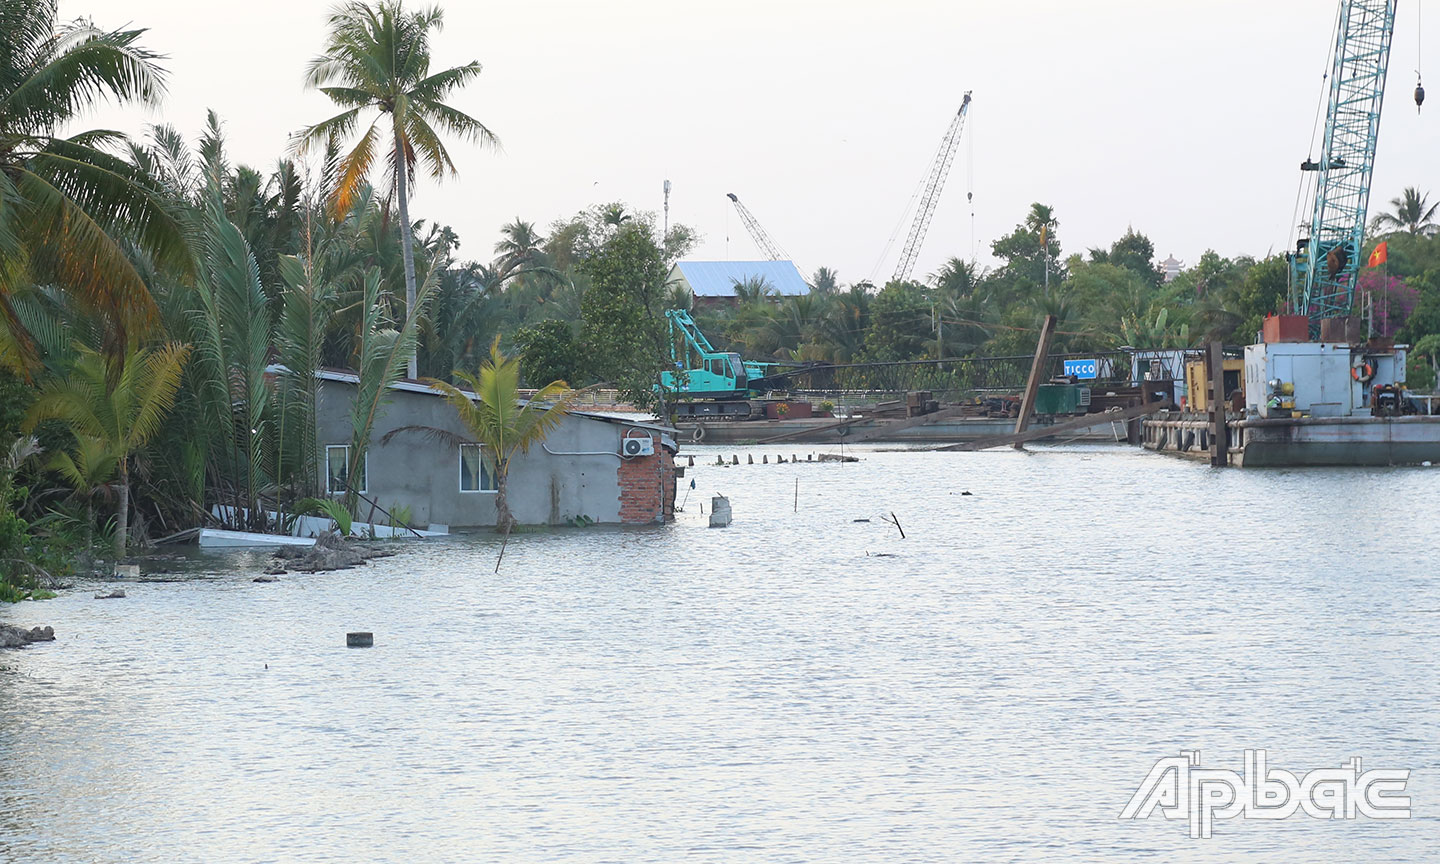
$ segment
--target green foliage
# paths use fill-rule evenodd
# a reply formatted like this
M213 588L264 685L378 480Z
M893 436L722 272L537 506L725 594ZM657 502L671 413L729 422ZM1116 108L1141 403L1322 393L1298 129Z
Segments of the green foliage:
M18 434L34 393L33 389L28 385L14 372L0 367L0 448L8 447Z
M393 501L387 509L389 519L388 526L393 529L411 527L413 518L413 511L411 507Z
M434 282L428 281L408 308L406 317L398 330L387 326L380 300L381 281L378 271L372 268L365 272L363 301L364 305L357 387L351 407L352 436L347 477L361 476L372 433L382 405L387 401L391 386L404 376L407 361L414 356L419 322L424 313ZM344 496L346 508L354 513L359 490L347 489Z
M351 536L353 528L353 517L350 511L343 502L334 499L324 498L306 498L297 502L295 506L295 512L300 515L322 515L330 518L336 531L342 536Z
M527 386L538 387L548 382L559 380L577 384L587 377L583 369L583 359L569 323L558 320L547 320L516 330L515 342L521 353L520 366L523 378Z
M35 438L21 438L13 442L0 456L0 602L18 602L25 599L45 599L42 595L55 596L42 590L42 579L68 569L68 552L60 544L39 535L30 523L17 512L29 495L29 489L14 483L15 474L26 462L41 452Z
M170 344L151 349L139 349L116 361L85 347L77 349L76 360L67 376L48 380L30 408L25 425L28 430L49 419L61 422L83 447L93 447L117 468L119 490L117 509L116 558L123 557L128 542L129 498L129 458L158 432L170 411L190 349L187 345Z
M163 77L155 54L138 43L143 29L105 31L86 21L59 23L55 0L6 0L0 4L0 148L0 301L32 282L55 284L76 307L101 315L111 336L149 331L156 322L156 305L130 254L136 251L183 273L189 261L183 228L148 176L113 154L111 146L122 138L115 132L85 132L68 127L98 103L156 105L163 91ZM35 345L8 302L0 302L0 318L8 335L0 352L12 363L36 364ZM122 339L111 341L111 347L124 348Z
M578 265L592 285L582 298L582 337L597 376L613 383L625 398L644 408L655 405L660 373L668 361L667 329L664 318L665 282L667 271L662 250L656 244L649 226L642 222L628 222L617 227L592 254Z
M446 382L430 379L425 382L440 391L456 410L462 423L482 448L482 455L496 481L497 531L509 532L516 524L508 507L508 469L515 456L542 442L561 422L574 397L565 381L553 381L540 388L526 401L519 398L520 360L501 353L498 338L491 346L490 358L473 374L456 369L455 376L471 389L467 392Z
M201 307L194 316L195 358L203 400L214 428L228 430L227 440L236 444L232 467L239 481L235 505L255 516L259 511L259 495L269 481L266 462L271 455L272 413L269 408L272 389L266 375L273 333L267 296L261 284L258 263L237 227L225 216L220 198L220 165L215 163L207 194L202 274L196 287Z
M334 286L318 272L313 257L283 256L278 260L278 271L285 284L278 333L279 361L283 369L279 379L281 446L289 442L289 461L281 460L280 470L291 478L297 494L314 495L319 489L318 459L319 446L316 440L316 415L318 408L318 381L316 374L321 368L326 331L335 301Z
M1169 327L1169 309L1162 308L1153 322L1144 321L1132 316L1121 321L1121 333L1125 344L1131 347L1146 349L1159 349L1181 347L1188 347L1190 343L1188 324L1182 324L1177 330Z
M870 324L865 337L865 352L867 359L881 361L909 360L922 358L926 352L925 340L930 328L931 311L921 286L910 282L891 282L876 295L869 308Z

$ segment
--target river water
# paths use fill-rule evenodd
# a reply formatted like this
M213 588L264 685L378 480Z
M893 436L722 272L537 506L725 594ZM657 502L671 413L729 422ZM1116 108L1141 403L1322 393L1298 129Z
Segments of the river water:
M17 862L504 861L648 862L973 861L1424 861L1440 846L1440 585L1432 558L1440 540L1440 468L1226 472L1120 447L1081 446L1031 452L913 453L860 449L861 463L712 466L718 448L695 448L678 522L665 527L568 529L512 537L497 575L497 540L487 534L406 545L404 554L349 571L251 583L265 559L253 553L206 554L150 566L179 571L101 602L86 583L54 600L0 610L11 623L55 625L57 642L0 654L0 860ZM1362 756L1365 768L1411 769L1412 819L1217 821L1212 839L1189 839L1186 822L1118 817L1157 759L1199 748L1205 767L1240 769L1244 748L1267 748L1270 765L1301 773ZM699 507L718 491L731 497L734 525L710 530ZM808 453L800 446L722 450L773 458ZM374 630L374 649L345 649L346 630Z

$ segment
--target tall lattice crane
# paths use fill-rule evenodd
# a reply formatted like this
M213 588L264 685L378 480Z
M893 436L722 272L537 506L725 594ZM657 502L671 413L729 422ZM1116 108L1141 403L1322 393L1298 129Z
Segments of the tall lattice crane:
M727 197L732 201L745 227L763 254L771 261L789 260L789 256L773 239L764 229L749 210L734 193L727 193Z
M1301 171L1316 172L1315 186L1307 237L1302 237L1290 257L1290 303L1292 311L1309 316L1313 336L1320 320L1350 315L1358 276L1385 83L1398 0L1341 0L1328 87L1328 104L1320 159L1305 158ZM1424 97L1417 91L1417 105Z
M938 149L920 198L916 214L892 279L898 281L908 278L913 267L933 216L941 192L956 154L971 100L971 91L965 91L961 104Z

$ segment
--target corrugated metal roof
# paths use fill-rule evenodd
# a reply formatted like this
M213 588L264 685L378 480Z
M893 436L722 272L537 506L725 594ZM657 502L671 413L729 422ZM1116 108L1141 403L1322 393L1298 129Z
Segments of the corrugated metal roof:
M809 288L793 261L680 261L674 267L670 275L672 283L682 278L696 297L733 297L735 285L753 277L763 277L779 296L807 295Z

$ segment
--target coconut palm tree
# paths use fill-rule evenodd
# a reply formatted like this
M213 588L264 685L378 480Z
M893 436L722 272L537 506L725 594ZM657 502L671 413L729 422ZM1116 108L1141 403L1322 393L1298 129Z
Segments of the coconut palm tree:
M117 133L97 130L58 138L58 131L106 98L122 104L156 105L163 92L163 75L155 55L138 44L143 29L104 31L87 22L57 23L57 0L0 0L0 317L18 347L28 355L31 343L11 307L9 296L31 282L53 282L81 307L103 314L111 331L106 339L115 357L124 351L126 331L150 326L157 319L154 301L124 248L134 241L160 265L184 270L190 262L181 226L149 177L131 164L99 148L122 139Z
M967 262L957 257L950 257L940 270L930 276L930 281L945 297L962 298L971 296L980 278L979 267L973 262Z
M123 558L127 545L130 486L130 459L159 429L170 411L190 346L168 344L152 349L134 349L121 359L110 358L86 347L78 347L75 363L66 377L50 379L41 389L24 422L27 432L46 419L63 421L75 437L98 453L112 454L118 473L118 502L115 541L115 556Z
M818 295L830 295L840 292L838 274L834 269L822 266L816 269L809 282L811 292Z
M1394 213L1381 213L1372 220L1371 227L1372 232L1403 231L1413 236L1428 236L1440 229L1434 218L1440 207L1440 201L1433 204L1428 202L1428 193L1423 194L1415 187L1406 187L1401 196L1391 200L1390 204L1394 209Z
M323 53L308 64L306 86L317 88L345 110L300 132L295 142L300 152L351 136L359 127L362 116L377 113L350 152L341 159L332 202L337 219L347 213L366 180L380 147L388 147L387 168L398 204L407 306L413 308L417 299L412 229L409 213L409 186L420 162L436 180L456 173L454 162L441 139L441 131L480 145L498 146L498 138L478 120L444 101L482 72L478 61L432 73L430 35L443 27L443 12L437 7L407 12L399 0L380 0L374 3L350 2L337 7L329 19L329 35ZM388 143L382 143L381 118L389 118ZM417 360L412 354L408 366L409 377L417 376Z
M457 411L462 422L481 447L482 453L496 483L496 530L508 533L516 524L508 505L507 472L514 457L544 440L561 422L574 397L565 381L551 381L523 403L519 396L520 362L518 357L508 357L500 351L498 337L492 345L489 358L483 361L475 375L457 369L453 374L470 388L471 393L443 381L426 379L426 383L438 390Z
M738 304L743 306L756 305L776 297L774 287L764 276L754 275L742 279L732 279L732 287Z
M494 250L497 256L496 265L502 272L507 273L532 265L542 253L541 248L546 241L535 228L534 224L517 218L514 222L501 226L502 239L495 244Z

